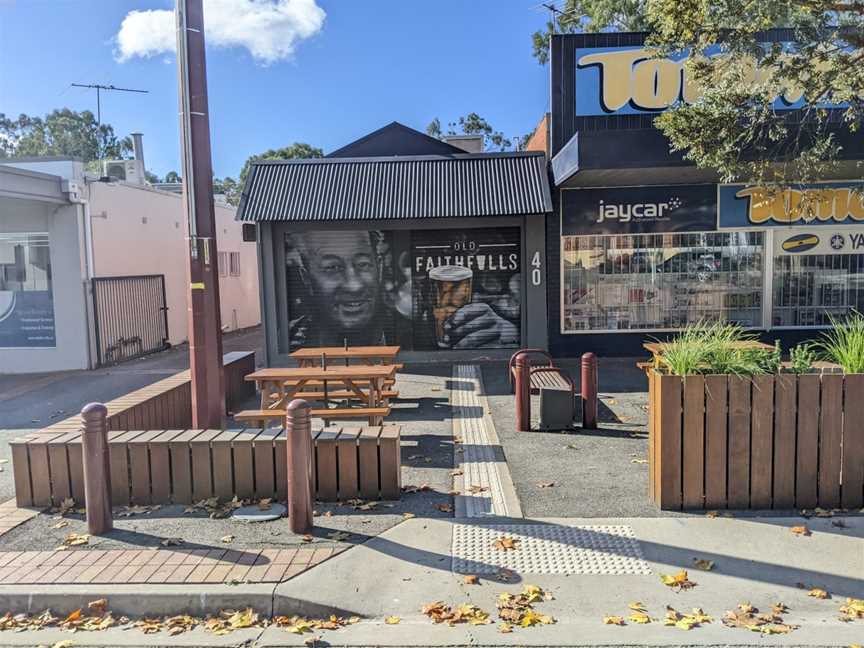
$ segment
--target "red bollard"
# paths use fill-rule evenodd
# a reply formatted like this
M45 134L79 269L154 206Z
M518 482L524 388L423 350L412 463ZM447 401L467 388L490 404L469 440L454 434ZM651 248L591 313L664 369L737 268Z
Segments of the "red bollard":
M86 515L88 531L91 535L101 535L113 529L111 497L110 460L109 453L106 406L100 403L90 403L81 410L82 435L83 473L84 482Z
M313 499L314 487L312 483L312 444L310 414L310 405L303 399L294 399L287 407L285 426L286 432L287 462L287 486L289 523L291 531L297 534L308 534L313 529Z
M530 367L529 354L524 352L519 352L515 358L514 363L514 378L515 402L517 425L517 431L529 432L531 429L531 399L530 376Z
M581 386L582 408L582 427L585 429L597 429L598 397L598 367L596 354L589 352L582 355L581 362Z

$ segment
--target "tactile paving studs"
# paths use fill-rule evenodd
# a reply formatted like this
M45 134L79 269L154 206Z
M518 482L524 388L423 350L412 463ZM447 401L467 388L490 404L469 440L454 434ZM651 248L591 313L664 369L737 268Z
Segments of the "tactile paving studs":
M454 524L452 551L452 570L461 574L495 574L502 568L519 573L554 574L648 575L652 573L630 526L622 525L564 526L554 524L508 525L477 524ZM505 536L517 540L516 549L503 551L495 548L495 540Z

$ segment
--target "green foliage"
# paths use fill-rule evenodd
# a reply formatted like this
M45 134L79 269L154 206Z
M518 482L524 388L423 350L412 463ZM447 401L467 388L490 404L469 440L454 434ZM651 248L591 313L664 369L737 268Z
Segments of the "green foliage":
M813 369L813 365L818 358L817 353L812 342L804 342L790 349L790 365L789 369L792 373L799 374L809 373Z
M551 35L584 32L617 31L642 31L648 28L646 13L647 0L566 0L559 11L554 13L554 19L547 21L545 30L534 32L532 36L532 55L542 65L547 64Z
M130 138L118 138L110 124L98 124L92 112L86 110L79 112L64 108L55 110L44 117L32 117L22 113L16 120L0 112L0 158L32 156L73 156L86 163L104 159L118 159L129 157L133 147Z
M296 142L288 146L277 149L270 149L260 154L250 156L244 164L241 170L239 178L239 183L240 187L244 186L252 163L257 160L266 159L280 159L285 160L323 157L323 150L305 143Z
M780 365L780 348L776 344L773 349L741 348L741 343L756 339L753 335L745 332L736 324L717 322L709 323L701 322L688 327L666 344L663 352L659 359L661 366L671 374L683 376L697 374L724 374L747 375L776 373Z
M854 310L850 315L842 319L836 319L830 315L831 329L823 333L820 339L813 344L814 348L820 351L826 359L841 366L846 374L859 373L864 373L864 315Z
M681 104L657 117L655 123L669 138L672 151L683 151L686 158L702 168L716 170L723 182L737 181L777 188L814 181L837 169L841 149L833 131L846 129L855 133L861 125L864 99L864 8L859 0L744 0L740 2L709 2L705 0L647 0L647 18L653 30L649 41L661 56L687 48L691 52L686 71L701 90L701 99L690 105ZM773 105L777 96L789 88L802 92L807 105L800 110L777 112ZM792 28L795 49L778 42L765 44L761 31L776 27ZM722 44L721 56L708 56L706 49L718 43ZM828 109L818 106L819 102L847 106Z
M513 148L513 141L505 136L502 132L496 130L483 118L475 112L471 112L464 116L460 116L455 122L449 122L446 134L442 129L441 122L437 117L432 120L425 130L428 135L441 139L446 135L464 134L469 135L482 135L484 142L484 150L499 151L505 151ZM522 138L517 138L517 144L522 141Z

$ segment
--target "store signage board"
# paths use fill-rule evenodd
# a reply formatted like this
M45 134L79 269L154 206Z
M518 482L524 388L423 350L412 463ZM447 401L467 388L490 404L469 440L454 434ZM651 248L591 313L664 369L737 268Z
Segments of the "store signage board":
M780 227L801 227L816 228L843 225L864 225L864 182L826 182L805 185L793 189L773 190L743 185L721 185L719 189L719 215L718 224L720 229Z
M800 256L823 255L859 254L864 253L864 228L815 228L811 229L791 228L787 230L775 230L774 237L774 256Z
M687 50L665 58L655 58L652 50L643 46L575 48L575 99L577 116L589 116L623 114L648 114L661 112L680 102L693 103L701 94L700 88L693 82L685 65L691 54ZM800 108L804 105L801 88L787 88L774 102L775 109L784 110ZM724 56L719 45L706 49L708 56ZM754 79L758 69L753 63Z
M711 231L715 229L717 216L716 185L675 185L663 186L616 187L591 189L566 189L561 192L561 235L655 233L697 231Z

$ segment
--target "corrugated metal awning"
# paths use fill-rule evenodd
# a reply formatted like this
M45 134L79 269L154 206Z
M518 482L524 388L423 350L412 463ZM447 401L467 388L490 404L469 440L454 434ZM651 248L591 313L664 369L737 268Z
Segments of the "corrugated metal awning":
M540 214L552 211L551 196L545 158L542 153L521 152L517 153L458 154L450 156L422 156L355 158L324 158L312 160L274 161L263 160L254 163L244 189L237 215L239 221L321 221L376 220Z

